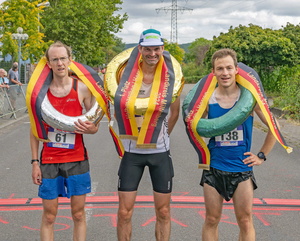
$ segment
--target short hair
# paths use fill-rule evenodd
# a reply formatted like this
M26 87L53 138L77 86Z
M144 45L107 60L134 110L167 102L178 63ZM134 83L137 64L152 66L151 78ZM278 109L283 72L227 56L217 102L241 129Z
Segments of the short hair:
M7 75L7 73L5 69L1 68L0 69L0 73L2 73L5 78Z
M223 57L231 56L234 62L234 64L236 67L238 63L237 62L237 55L235 51L231 49L227 48L225 48L223 49L217 50L212 56L211 60L212 68L216 67L215 66L215 61L220 58L225 58Z
M49 62L49 52L50 48L55 47L64 47L66 50L69 58L73 57L72 56L72 50L70 46L69 48L69 46L65 44L60 41L57 41L55 42L49 46L45 53L45 56Z
M13 71L17 70L18 66L18 63L14 62L16 63L13 63L12 68Z

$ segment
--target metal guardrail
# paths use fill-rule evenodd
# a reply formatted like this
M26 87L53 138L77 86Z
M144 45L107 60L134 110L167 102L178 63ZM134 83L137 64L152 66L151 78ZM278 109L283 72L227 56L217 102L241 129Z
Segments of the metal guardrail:
M22 86L15 85L11 85L9 89L0 87L0 120L17 119L18 117L18 113L27 112L26 101L26 95L25 95L27 87L27 84L23 84Z

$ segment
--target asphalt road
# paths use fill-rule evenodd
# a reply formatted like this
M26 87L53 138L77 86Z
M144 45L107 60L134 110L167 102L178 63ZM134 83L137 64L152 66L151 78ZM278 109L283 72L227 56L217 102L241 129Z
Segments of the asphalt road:
M30 241L39 240L39 229L42 209L40 200L37 196L37 187L31 181L30 149L28 136L29 128L28 118L24 117L0 129L1 163L0 176L0 241ZM259 188L254 192L254 220L258 241L299 241L300 233L299 225L300 207L299 160L300 152L298 147L294 148L294 152L289 154L277 143L267 161L254 169ZM92 179L92 192L87 198L87 216L88 230L87 241L116 241L117 183L117 174L119 161L107 128L107 120L103 119L99 132L95 135L84 136L89 153ZM203 193L199 183L202 171L197 168L197 159L196 154L188 140L182 119L180 118L172 134L171 150L175 171L172 200L172 241L201 241L201 229L205 212L203 201ZM155 240L154 235L155 216L153 207L151 181L146 169L140 186L133 218L133 241L150 241ZM55 240L72 240L72 223L68 199L60 199L59 211L55 227ZM220 235L220 241L238 240L238 229L235 218L232 203L225 203L223 214L219 229ZM265 133L259 128L254 128L253 152L257 152L262 144ZM294 126L294 132L299 131L300 126ZM186 90L181 94L183 99L188 90ZM292 137L288 139L292 142Z

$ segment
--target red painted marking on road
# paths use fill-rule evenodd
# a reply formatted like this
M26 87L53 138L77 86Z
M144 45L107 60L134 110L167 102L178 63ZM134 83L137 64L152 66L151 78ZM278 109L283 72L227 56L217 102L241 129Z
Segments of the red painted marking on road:
M86 201L87 203L92 202L90 203L95 202L100 203L107 202L111 202L109 203L113 202L117 203L119 201L118 196L88 196L90 197L86 197Z
M71 220L73 220L72 217L66 216L57 216L57 218L65 218Z
M113 227L117 227L117 214L98 214L96 215L92 215L95 217L110 217L111 219L111 223Z
M12 194L8 197L10 199L14 197L16 195L14 193Z
M22 228L31 230L36 231L40 231L40 229L28 227L29 226L23 226Z
M58 225L63 226L63 228L57 229L55 227L54 231L61 231L66 230L71 228L71 226L67 224L63 223L54 223L54 225ZM40 229L36 228L28 227L30 226L23 226L22 228L31 230L36 231L40 231ZM57 218L62 217L69 219L73 220L72 219L71 217L63 216L57 216Z
M4 224L8 224L10 223L0 218L0 222Z
M253 198L253 205L277 205L296 206L300 206L300 199L281 199L261 198L263 199ZM25 198L14 198L12 199L0 199L0 206L12 206L12 205L16 206L21 205L19 206L26 205L42 205L42 198L31 198L33 199ZM183 196L186 194L178 196L171 196L171 203L199 203L204 204L204 197L200 196ZM118 203L118 196L86 196L86 203ZM141 195L136 197L136 203L143 202L153 202L153 195L143 196ZM59 198L59 204L70 204L70 199L66 198ZM232 205L232 201L223 203L226 204Z
M189 194L189 192L172 192L172 195L176 195L177 196L176 194L179 194L179 196L184 196Z
M92 192L87 195L92 194L94 196L97 194L103 194L101 195L106 194L112 194L112 196L118 196L118 192Z
M187 203L185 202L198 203L204 203L204 197L198 196L171 196L171 202L180 202Z
M60 225L64 227L65 228L58 229L54 229L54 231L60 231L70 229L71 226L67 224L61 223L54 223L54 225Z
M28 200L28 198L22 198L20 199L0 199L0 206L3 205L25 205Z
M41 205L42 203L42 199L40 198L34 198L30 200L30 204L37 204Z
M286 205L290 206L291 205L296 205L294 206L300 205L300 199L278 199L264 198L263 200L265 201L267 205Z
M179 221L174 218L171 217L171 221L172 221L180 225L180 226L187 227L189 226Z
M149 219L143 224L140 226L144 226L143 227L148 225L149 223L154 222L156 221L156 217L154 215L153 217Z
M254 214L265 226L269 226L271 225L264 217L264 216L269 215L274 215L281 216L281 214L279 213L261 213L253 212L253 216Z
M239 225L235 222L231 222L226 220L231 218L230 217L224 214L222 214L221 217L220 222L231 224L235 225ZM203 219L204 221L206 216L206 211L204 210L202 210L198 212Z
M5 206L1 207L0 205L0 211L30 211L41 210L44 208L40 206L39 206L13 207L9 206ZM288 211L300 211L300 207L267 207L269 206L258 207L254 206L252 210L259 210ZM204 209L205 207L204 205L192 204L171 204L171 208L186 209ZM117 209L119 204L115 203L117 204L103 205L96 205L90 206L87 208L92 209ZM154 208L154 205L145 205L135 204L135 208ZM60 205L58 208L62 210L65 209L70 209L70 205ZM227 205L229 206L223 206L223 209L233 210L235 208L232 206Z
M145 222L145 223L140 226L144 227L147 226L152 222L156 222L156 216L154 216L152 217ZM171 221L176 223L180 225L180 226L187 227L189 226L179 221L174 218L171 217Z

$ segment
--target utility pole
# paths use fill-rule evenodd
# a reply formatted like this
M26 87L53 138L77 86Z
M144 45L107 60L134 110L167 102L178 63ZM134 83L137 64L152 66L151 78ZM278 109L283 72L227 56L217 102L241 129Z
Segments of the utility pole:
M159 13L160 10L164 10L167 14L169 10L170 12L171 10L171 31L170 42L172 43L176 43L178 42L177 27L177 11L179 11L183 12L186 10L192 11L194 9L183 7L181 7L177 5L177 0L172 0L172 5L168 7L156 8L157 13ZM186 1L187 3L187 0Z

